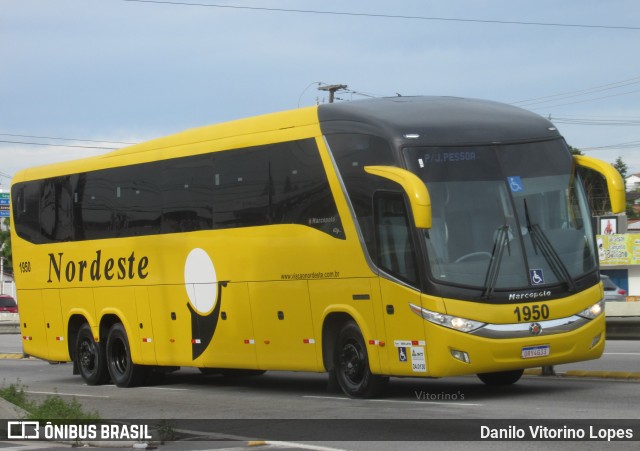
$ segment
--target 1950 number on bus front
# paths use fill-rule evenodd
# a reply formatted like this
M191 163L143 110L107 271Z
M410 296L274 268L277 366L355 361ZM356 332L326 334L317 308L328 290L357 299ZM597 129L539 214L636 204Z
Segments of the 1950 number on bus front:
M550 315L550 310L547 304L541 304L539 305L525 306L521 307L519 306L515 308L514 313L516 316L518 322L538 321L542 319L548 319Z

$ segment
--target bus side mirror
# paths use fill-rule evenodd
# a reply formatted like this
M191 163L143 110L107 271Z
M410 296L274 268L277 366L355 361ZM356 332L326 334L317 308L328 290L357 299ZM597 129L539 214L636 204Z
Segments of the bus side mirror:
M432 225L432 214L430 196L427 188L423 181L413 173L401 168L389 166L365 166L364 169L367 173L385 178L401 185L408 197L414 218L415 227L422 229L429 229Z
M613 214L625 212L626 206L625 183L620 174L613 166L599 159L591 157L579 155L574 155L574 161L579 166L593 170L601 174L606 179L609 197Z

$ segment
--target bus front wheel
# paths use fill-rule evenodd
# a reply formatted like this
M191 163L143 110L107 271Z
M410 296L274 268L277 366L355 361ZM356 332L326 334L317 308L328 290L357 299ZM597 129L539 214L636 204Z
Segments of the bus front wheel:
M376 396L383 390L389 378L372 374L370 370L367 351L365 342L359 328L355 322L349 320L341 329L336 344L334 355L334 365L337 381L344 393L353 398L367 398Z
M75 362L78 370L84 381L89 385L100 385L106 383L109 379L109 374L107 370L104 346L94 340L93 334L90 326L85 322L78 331L75 349Z
M511 385L515 383L520 379L523 374L524 370L520 368L520 370L507 371L487 373L481 373L477 374L478 378L487 385L492 386L504 386Z
M110 329L108 335L106 349L106 357L108 370L114 384L123 388L139 386L145 382L149 368L141 365L134 364L131 359L131 354L126 331L124 327L121 323L116 323Z

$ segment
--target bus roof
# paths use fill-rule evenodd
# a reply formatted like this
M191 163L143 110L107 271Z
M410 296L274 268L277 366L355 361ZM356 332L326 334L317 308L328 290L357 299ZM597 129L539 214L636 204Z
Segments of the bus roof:
M475 145L514 142L524 142L556 138L560 136L553 124L541 116L516 107L491 101L451 97L393 97L326 104L264 115L196 128L109 152L99 156L22 170L15 175L13 183L24 180L41 178L122 164L129 164L147 159L170 158L180 154L172 154L172 147L191 145L305 126L317 127L319 122L321 133L365 133L374 134L388 139L398 146L450 146L470 144ZM143 157L145 152L161 150L163 156Z
M491 101L452 97L392 97L320 105L318 113L323 133L356 132L370 133L375 131L398 144L434 146L447 145L484 144L524 142L551 139L561 136L550 121L538 115L517 107ZM408 139L404 135L420 135Z
M173 134L108 152L100 155L42 166L38 166L19 171L13 178L12 183L33 179L37 179L112 166L142 162L148 159L163 159L181 156L180 151L175 152L174 148L181 146L196 145L213 141L219 141L269 132L308 126L318 127L317 106L313 106L299 109L267 114L210 125L189 129ZM155 152L152 157L148 157L149 152Z

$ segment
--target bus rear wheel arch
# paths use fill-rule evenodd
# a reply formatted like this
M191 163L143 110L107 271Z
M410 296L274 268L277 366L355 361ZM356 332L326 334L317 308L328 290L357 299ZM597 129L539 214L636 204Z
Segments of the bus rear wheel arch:
M115 385L122 388L133 387L141 385L145 382L148 374L149 368L145 366L136 364L132 362L129 342L127 333L122 323L115 323L110 328L107 335L106 350L105 348L107 368L112 380Z

